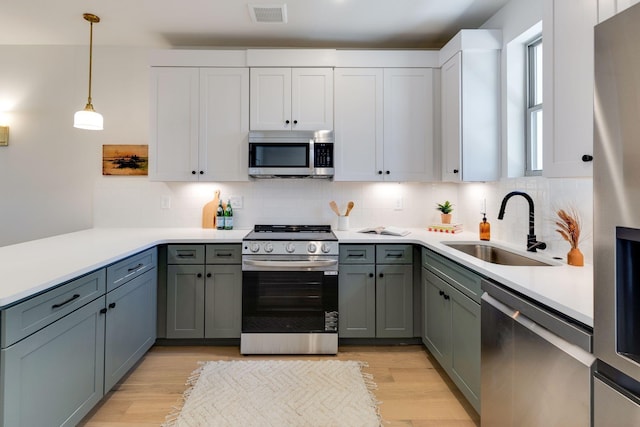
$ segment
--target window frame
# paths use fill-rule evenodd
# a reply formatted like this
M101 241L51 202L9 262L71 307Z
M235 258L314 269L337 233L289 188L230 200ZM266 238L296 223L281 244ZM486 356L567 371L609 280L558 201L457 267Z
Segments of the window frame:
M534 105L536 92L542 94L543 87L536 87L537 77L537 62L533 53L536 48L543 45L543 37L539 35L524 45L526 61L525 62L526 85L525 126L525 176L538 176L542 175L544 164L541 169L532 169L533 155L533 142L532 137L534 133L532 116L543 111L543 102ZM542 137L536 139L542 144ZM543 134L541 128L540 136ZM536 148L544 148L541 146Z

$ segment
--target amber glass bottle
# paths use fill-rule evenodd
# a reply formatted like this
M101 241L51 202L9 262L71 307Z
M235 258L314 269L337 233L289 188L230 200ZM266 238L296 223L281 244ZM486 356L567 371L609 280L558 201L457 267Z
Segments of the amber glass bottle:
M490 239L490 224L491 223L487 222L486 215L484 212L482 221L479 225L479 236L480 240L487 241L491 240Z

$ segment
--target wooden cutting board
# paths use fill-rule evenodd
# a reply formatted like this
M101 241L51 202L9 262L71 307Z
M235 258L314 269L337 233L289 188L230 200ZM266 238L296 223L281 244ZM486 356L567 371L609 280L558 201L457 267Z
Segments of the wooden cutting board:
M215 228L216 224L215 225L215 220L217 207L219 203L220 194L220 190L216 190L214 194L214 199L204 205L203 209L202 218L202 228Z

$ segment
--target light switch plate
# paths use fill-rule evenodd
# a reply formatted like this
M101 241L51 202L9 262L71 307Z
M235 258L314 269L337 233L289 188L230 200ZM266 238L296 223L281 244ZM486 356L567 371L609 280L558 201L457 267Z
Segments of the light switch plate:
M243 197L238 195L231 195L229 198L231 205L233 209L242 209L243 207Z
M164 209L170 209L171 207L171 196L165 195L164 194L161 198L161 208Z

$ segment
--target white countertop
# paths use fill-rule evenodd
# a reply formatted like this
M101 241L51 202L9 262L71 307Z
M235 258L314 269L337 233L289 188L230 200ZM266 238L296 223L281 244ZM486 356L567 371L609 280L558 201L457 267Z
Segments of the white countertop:
M250 230L235 229L230 231L193 228L96 228L8 246L0 247L0 308L107 265L148 248L167 243L239 243ZM403 237L386 236L358 233L354 231L335 231L340 243L411 243L425 246L481 274L534 299L587 325L593 326L593 270L591 265L572 267L563 262L559 265L548 267L519 267L499 265L485 262L443 245L442 241L477 241L477 234L467 232L454 235L430 232L422 229L409 229L411 233ZM499 242L491 242L498 245L522 252L521 248ZM544 260L544 255L540 252L538 256Z

